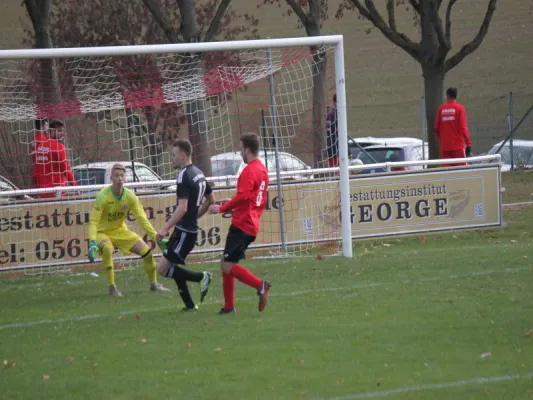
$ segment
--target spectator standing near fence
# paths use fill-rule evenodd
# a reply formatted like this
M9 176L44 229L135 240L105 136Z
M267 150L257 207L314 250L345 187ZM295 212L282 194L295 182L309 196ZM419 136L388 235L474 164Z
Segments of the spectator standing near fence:
M36 188L46 188L70 186L78 186L67 157L65 146L61 143L64 137L64 125L62 121L58 120L37 119L35 123L36 132L34 140L32 144L33 176L34 184ZM52 198L57 196L55 192L38 194L39 198Z
M441 159L462 158L471 156L471 142L468 130L465 107L457 102L457 88L452 87L447 89L446 93L447 101L439 107L437 114L435 125L435 131L439 139L440 147L440 153ZM458 163L456 164L443 164L444 167L466 165L466 163Z
M328 112L326 120L326 148L328 160L328 167L333 168L339 166L339 160L338 156L339 152L338 135L337 103L336 94L333 97L333 108Z

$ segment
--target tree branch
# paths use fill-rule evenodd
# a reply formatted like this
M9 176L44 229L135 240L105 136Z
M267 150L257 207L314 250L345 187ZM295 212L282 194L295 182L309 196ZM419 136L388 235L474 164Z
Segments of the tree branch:
M298 3L294 0L286 0L287 4L291 7L294 12L298 17L303 26L305 27L307 23L307 16L306 14Z
M420 5L418 0L409 0L409 2L410 4L417 13L420 14Z
M396 0L387 0L387 6L386 4L387 9L389 25L392 30L396 32L397 28L395 18L395 8L394 1Z
M450 0L447 7L445 18L445 35L446 39L450 45L451 47L451 13L452 7L453 7L457 0Z
M39 9L37 5L35 0L24 0L25 5L32 23L32 24L36 33L39 28L40 24L40 18Z
M436 8L434 1L429 1L429 7L431 11L431 20L440 46L439 47L448 52L450 48L450 45L446 39L445 36L442 24L442 21L439 15L439 9L438 11L439 3Z
M218 30L219 30L222 19L231 1L232 0L222 0L217 9L216 13L211 22L204 38L204 42L211 42L214 37Z
M164 16L161 9L158 5L155 0L142 0L147 9L149 10L153 17L156 22L163 31L168 40L172 43L179 43L180 41L178 35Z
M365 6L363 6L360 0L350 0L361 16L369 21L377 28L381 31L384 36L397 46L401 48L418 61L420 50L420 46L412 41L404 34L392 29L387 25L382 17L375 7L372 0L365 0Z
M489 0L486 13L480 28L477 34L472 41L465 45L453 56L445 62L444 67L444 71L445 73L452 69L458 64L467 56L476 50L480 46L484 39L488 31L492 17L496 8L497 0Z

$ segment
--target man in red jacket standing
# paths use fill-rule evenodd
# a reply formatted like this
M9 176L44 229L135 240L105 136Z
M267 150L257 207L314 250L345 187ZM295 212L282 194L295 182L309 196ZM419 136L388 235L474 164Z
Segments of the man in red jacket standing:
M64 136L64 125L62 121L58 120L53 120L49 122L45 119L36 119L36 131L35 138L32 144L33 172L34 183L36 188L64 187L68 184L72 186L78 186L67 158L65 147L61 142ZM56 192L38 194L39 198L51 198L56 197Z
M457 96L457 88L448 88L446 92L447 102L439 107L437 114L435 126L435 130L440 142L441 159L458 158L462 158L469 157L471 153L471 142L467 125L466 112L464 106L456 102ZM456 164L443 164L444 167L451 166L457 166L466 165L466 163L458 163Z

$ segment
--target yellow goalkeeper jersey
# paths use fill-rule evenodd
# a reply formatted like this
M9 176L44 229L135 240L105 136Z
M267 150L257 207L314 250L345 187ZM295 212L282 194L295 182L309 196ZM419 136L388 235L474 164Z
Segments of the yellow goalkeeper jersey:
M155 239L157 233L149 221L141 203L138 198L132 191L127 188L123 188L122 196L118 197L114 194L110 185L100 190L97 196L90 215L89 226L89 240L96 240L97 232L107 232L122 228L126 228L125 220L129 212L131 211L136 220L151 239Z

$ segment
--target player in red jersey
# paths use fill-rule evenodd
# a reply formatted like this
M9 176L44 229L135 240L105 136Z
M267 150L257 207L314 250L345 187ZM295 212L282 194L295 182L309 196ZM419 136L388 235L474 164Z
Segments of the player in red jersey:
M441 159L463 158L471 156L471 141L467 125L466 112L464 106L460 104L456 101L457 97L457 88L448 88L446 92L447 102L440 106L438 110L435 125L435 132L439 138L441 155ZM467 163L458 163L454 164L443 164L442 167L455 166L463 166Z
M223 257L221 261L221 267L223 278L223 290L225 301L224 307L220 310L220 314L235 313L234 301L235 283L235 278L247 285L256 289L259 297L259 312L263 311L267 303L267 299L271 285L269 281L258 278L246 268L236 263L245 258L245 252L248 247L255 239L258 233L260 225L259 220L264 210L267 199L266 194L269 182L267 170L258 157L260 142L259 138L254 132L241 136L241 156L247 165L239 176L237 184L237 193L228 201L221 205L210 205L209 212L213 214L224 213L233 210L231 225L228 232Z
M61 142L64 136L64 126L62 121L58 120L53 120L49 122L46 120L37 120L35 138L32 144L33 172L34 183L36 188L65 187L67 183L73 186L78 186L67 158L65 147ZM56 197L56 193L50 192L37 195L41 198L51 198Z

